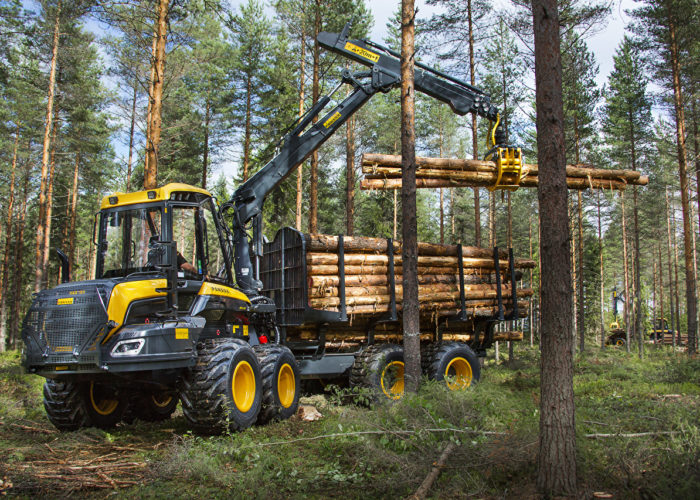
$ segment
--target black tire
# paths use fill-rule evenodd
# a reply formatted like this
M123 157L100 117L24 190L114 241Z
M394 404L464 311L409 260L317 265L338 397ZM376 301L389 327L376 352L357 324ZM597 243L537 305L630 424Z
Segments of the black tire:
M447 388L451 390L464 390L480 379L480 364L478 358L472 349L464 343L458 342L439 342L434 344L429 355L423 362L423 366L428 377L433 380L444 381Z
M116 426L122 419L128 405L128 400L124 391L112 385L92 381L81 384L81 391L86 411L90 421L90 425L103 429L110 429Z
M296 414L299 405L300 389L300 373L294 356L288 347L274 344L268 344L254 347L261 368L262 390L262 407L257 420L257 424L264 424L274 420L285 420Z
M51 379L47 379L43 386L44 405L49 421L60 431L73 431L90 425L90 422L83 397L80 384L68 381Z
M189 370L183 381L183 389L180 395L184 415L196 431L207 434L222 432L227 427L231 430L242 430L254 424L261 409L262 389L259 363L253 349L244 341L237 339L216 339L203 342L197 345L199 353L197 364ZM239 387L234 391L234 381Z
M356 358L351 370L350 381L351 387L369 388L372 393L372 398L375 402L400 399L404 391L404 358L402 346L394 344L376 344L368 347Z
M177 393L170 391L138 391L130 395L129 400L129 405L123 420L128 423L132 423L136 419L148 422L159 422L169 419L176 410L179 399Z

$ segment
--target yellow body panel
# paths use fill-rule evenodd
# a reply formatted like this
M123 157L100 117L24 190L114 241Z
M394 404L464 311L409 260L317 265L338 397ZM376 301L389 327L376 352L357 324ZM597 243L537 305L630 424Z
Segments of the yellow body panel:
M198 293L200 295L211 295L227 297L237 299L250 304L249 298L243 293L231 287L223 285L204 282Z
M175 333L175 338L179 340L185 340L189 339L189 329L187 328L176 328Z
M170 183L159 188L129 193L125 193L117 192L104 197L101 203L101 209L144 203L155 202L169 200L172 193L178 191L201 193L208 196L212 196L208 191L191 185L180 183ZM112 197L117 197L117 202L113 204L109 202ZM156 193L151 198L147 197L150 192Z
M344 48L360 56L373 62L378 62L380 55L371 51L358 46L347 41Z
M156 288L164 288L168 285L165 279L151 279L147 280L133 281L119 284L114 287L110 298L107 310L109 320L113 321L117 325L108 333L103 342L104 344L122 324L129 306L134 301L153 297L166 296L166 292L157 292Z

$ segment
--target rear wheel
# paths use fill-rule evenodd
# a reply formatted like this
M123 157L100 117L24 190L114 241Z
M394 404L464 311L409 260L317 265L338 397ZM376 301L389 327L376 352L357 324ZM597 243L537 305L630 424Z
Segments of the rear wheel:
M380 344L367 347L356 359L352 368L350 380L351 386L368 388L372 390L374 400L399 400L404 394L404 358L402 346L394 344Z
M118 388L112 385L92 381L83 384L82 393L90 422L93 426L105 429L113 428L122 418L125 412L127 405L127 400L123 392Z
M471 348L461 342L441 342L435 344L431 351L430 357L424 360L423 365L429 378L439 381L444 381L446 386L450 390L463 390L480 379L480 366L478 358Z
M203 433L211 433L220 432L227 428L234 430L240 430L251 426L256 420L261 408L261 380L259 363L253 350L246 342L236 339L207 340L198 345L199 354L197 363L185 377L181 399L185 416L196 430Z
M51 423L60 431L72 431L90 425L90 421L88 415L80 384L74 382L59 380L47 379L43 386L44 404L47 415Z
M274 344L268 344L263 346L256 346L254 349L261 366L262 392L262 407L257 422L262 424L275 420L282 420L287 419L294 415L298 409L300 392L300 376L296 360L291 351L286 347Z

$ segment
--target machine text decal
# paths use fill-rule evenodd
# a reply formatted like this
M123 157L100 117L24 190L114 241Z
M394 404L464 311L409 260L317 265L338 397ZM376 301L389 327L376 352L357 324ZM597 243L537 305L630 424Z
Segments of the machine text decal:
M360 56L373 62L377 62L380 56L377 54L368 50L353 44L347 41L344 48Z

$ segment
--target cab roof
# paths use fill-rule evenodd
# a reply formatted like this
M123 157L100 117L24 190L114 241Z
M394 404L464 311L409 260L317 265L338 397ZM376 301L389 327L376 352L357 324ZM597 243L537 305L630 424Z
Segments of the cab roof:
M116 192L106 196L102 200L100 208L102 209L118 207L121 206L170 200L172 193L179 192L202 194L211 198L211 194L207 190L183 183L170 183L158 188L128 193Z

